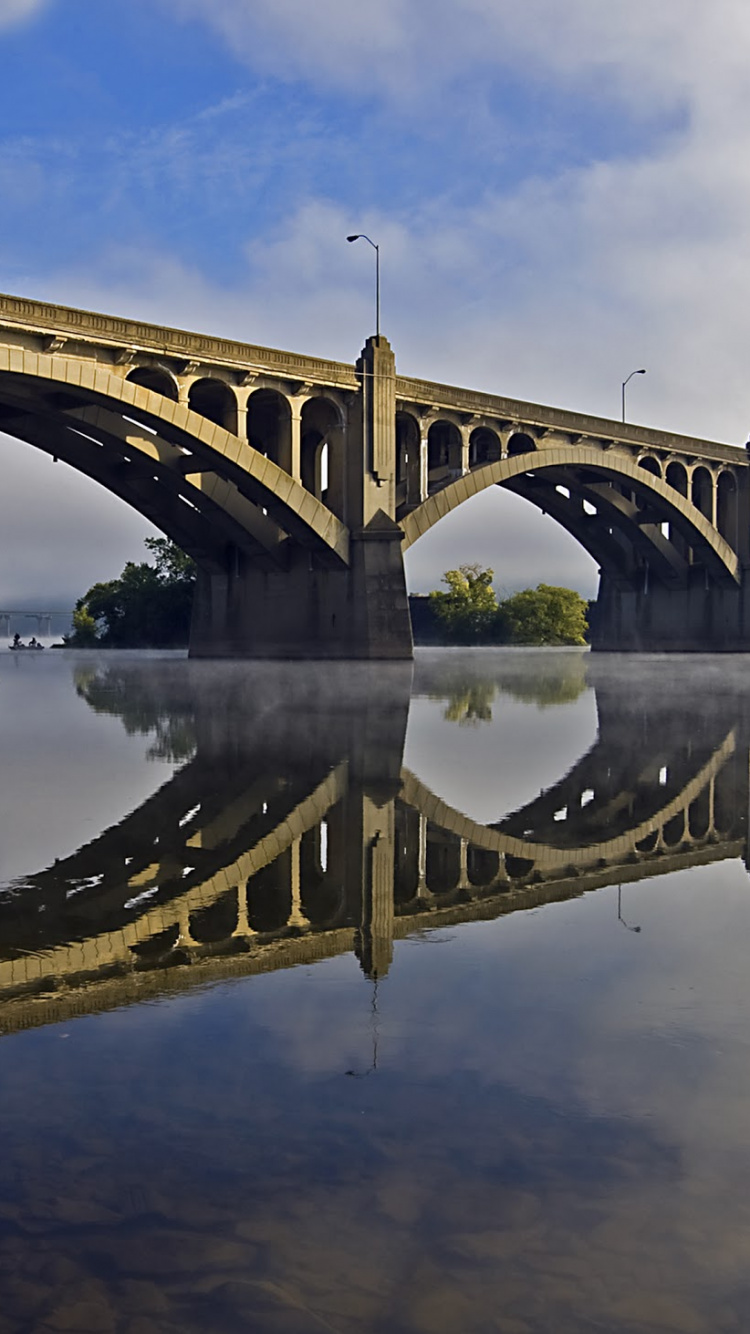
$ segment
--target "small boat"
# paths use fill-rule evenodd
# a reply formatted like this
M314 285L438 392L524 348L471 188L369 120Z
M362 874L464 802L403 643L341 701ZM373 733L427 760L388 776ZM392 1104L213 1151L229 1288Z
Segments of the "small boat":
M35 652L44 650L44 645L38 642L26 644L19 642L8 645L10 651L30 651Z

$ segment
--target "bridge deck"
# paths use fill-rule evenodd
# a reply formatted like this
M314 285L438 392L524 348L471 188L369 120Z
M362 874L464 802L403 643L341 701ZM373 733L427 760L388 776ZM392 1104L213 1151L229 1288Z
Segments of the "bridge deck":
M0 329L15 329L42 335L61 334L80 343L114 351L145 351L235 369L250 370L352 391L360 386L354 365L204 334L0 294ZM573 434L595 435L602 439L731 462L734 466L747 464L745 448L538 404L486 392L398 375L395 388L397 401L517 421Z

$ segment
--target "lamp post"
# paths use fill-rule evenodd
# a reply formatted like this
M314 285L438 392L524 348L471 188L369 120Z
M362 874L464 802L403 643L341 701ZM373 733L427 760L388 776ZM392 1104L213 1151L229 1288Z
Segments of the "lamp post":
M625 398L625 392L626 386L635 375L644 375L647 371L643 368L631 372L628 376L622 383L621 387L622 417L622 422L624 423L626 419Z
M380 274L379 245L375 244L366 234L353 234L346 237L348 242L354 242L360 239L367 241L376 252L376 337L379 341L380 333Z

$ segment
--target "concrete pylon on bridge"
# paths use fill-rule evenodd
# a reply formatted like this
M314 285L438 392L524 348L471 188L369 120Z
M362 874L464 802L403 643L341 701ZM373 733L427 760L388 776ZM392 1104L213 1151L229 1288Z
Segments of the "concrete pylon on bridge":
M344 419L316 441L301 439L301 457L312 456L311 475L327 483L320 496L350 531L347 564L287 541L281 563L230 551L225 572L217 574L199 570L190 643L191 656L303 659L410 659L413 649L402 552L404 534L395 517L395 357L387 339L369 337L356 366L359 390L348 395ZM327 461L327 479L321 479L323 450Z

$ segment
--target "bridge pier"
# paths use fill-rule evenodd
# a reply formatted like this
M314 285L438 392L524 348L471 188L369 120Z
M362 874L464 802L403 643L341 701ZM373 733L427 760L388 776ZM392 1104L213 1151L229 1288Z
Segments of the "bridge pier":
M590 614L592 650L602 652L750 652L750 581L746 576L740 586L720 585L707 578L704 569L695 568L686 587L669 588L655 579L640 589L625 589L615 586L605 575L601 576L599 594Z
M276 571L239 559L230 573L216 575L199 570L194 603L190 643L190 657L236 657L260 659L316 659L409 660L412 656L412 636L401 547L402 531L384 516L376 516L367 528L351 538L349 568L316 567L316 559L300 548L291 556L288 569Z

